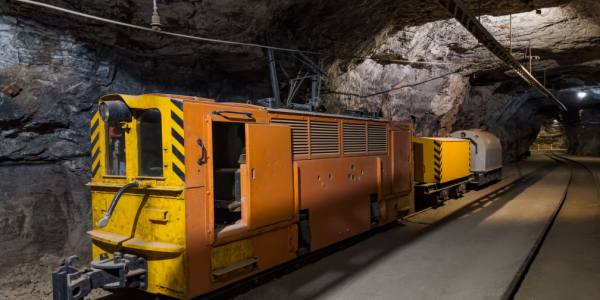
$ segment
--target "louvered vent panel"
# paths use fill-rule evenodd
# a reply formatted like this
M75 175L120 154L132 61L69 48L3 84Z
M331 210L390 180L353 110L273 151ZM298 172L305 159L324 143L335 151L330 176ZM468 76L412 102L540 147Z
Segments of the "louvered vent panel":
M295 120L277 119L273 119L270 121L274 124L283 124L291 126L292 150L292 154L295 156L304 155L308 155L308 122L304 120Z
M347 123L343 125L343 133L344 153L365 153L367 149L367 139L366 124L347 124Z
M336 122L327 122L312 121L310 124L310 131L311 155L330 154L339 154L339 124Z
M387 152L387 131L385 125L368 125L368 152Z

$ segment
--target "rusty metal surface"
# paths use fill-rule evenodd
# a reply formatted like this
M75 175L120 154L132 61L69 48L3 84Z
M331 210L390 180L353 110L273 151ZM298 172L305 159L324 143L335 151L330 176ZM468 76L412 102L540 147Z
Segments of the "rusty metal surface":
M392 222L397 218L397 197L393 193L393 163L391 125L387 120L360 119L334 115L286 114L250 105L230 103L215 103L207 99L179 97L183 100L183 131L185 142L183 149L185 164L185 201L177 201L182 205L181 220L185 225L185 233L180 238L186 242L184 255L156 254L155 260L171 259L178 264L177 271L186 274L185 282L176 281L184 278L166 278L168 282L185 285L187 291L178 291L183 298L196 297L295 258L298 247L298 210L310 207L311 227L314 233L311 247L313 251L366 231L370 230L370 195L377 192L382 218L380 224ZM247 128L246 137L246 175L243 186L247 187L245 194L250 200L243 209L247 215L241 219L250 226L232 227L225 235L215 231L213 160L214 156L212 129L214 122L227 122L244 123ZM251 239L254 256L258 261L256 267L212 282L211 249L244 239ZM365 127L366 151L362 153L343 154L343 126L346 122ZM148 220L164 227L177 222L178 211L166 206L153 206L141 212L150 212ZM290 119L301 122L298 136L309 149L302 152L292 141L295 128L272 121L276 119ZM251 113L250 117L246 114L212 114L213 110L227 110ZM369 130L371 125L385 125L385 130ZM203 151L197 139L204 143L204 158L198 163ZM324 151L309 152L312 146L316 150L324 144ZM181 189L173 192L160 190L160 194L181 193ZM107 250L94 245L94 253ZM113 248L112 244L103 243L103 248ZM292 167L292 155L298 167ZM174 233L163 233L165 237Z
M387 153L388 141L387 127L385 124L381 125L372 124L368 126L367 133L368 149L369 153L375 153L380 152Z
M247 163L248 183L247 187L250 206L250 212L248 223L248 229L254 229L292 219L294 215L293 182L291 139L291 131L289 126L281 125L258 125L246 124Z
M412 174L410 166L411 162L412 131L391 131L392 139L392 149L393 171L393 193L395 194L410 190L412 187Z
M370 195L378 192L377 171L377 157L355 157L351 158L327 159L304 161L297 162L299 170L300 200L300 210L309 209L310 224L312 235L311 252L360 233L368 231L370 227Z
M280 119L271 119L271 124L286 124L291 127L292 137L292 148L293 154L295 159L304 156L308 156L309 152L308 129L308 120L302 120Z
M334 121L333 122L313 121L310 124L310 144L311 154L315 155L332 154L340 154L340 144L339 123Z
M378 156L381 160L381 196L384 197L393 194L393 172L392 159L392 155L381 155L383 156Z

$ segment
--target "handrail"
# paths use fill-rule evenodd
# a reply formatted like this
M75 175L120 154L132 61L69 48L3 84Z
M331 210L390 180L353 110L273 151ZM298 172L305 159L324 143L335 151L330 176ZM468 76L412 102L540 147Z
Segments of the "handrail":
M221 115L223 113L237 114L241 114L245 115L249 117L252 117L252 113L248 112L242 112L226 110L222 110L218 111L214 110L213 109L212 114Z

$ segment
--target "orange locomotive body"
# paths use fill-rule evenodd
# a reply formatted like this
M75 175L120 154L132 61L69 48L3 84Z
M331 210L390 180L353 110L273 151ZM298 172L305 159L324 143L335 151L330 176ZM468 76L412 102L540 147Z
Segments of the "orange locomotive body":
M93 268L78 270L67 265L53 273L55 299L81 299L92 289L101 287L107 289L135 288L185 299L196 297L374 228L395 221L401 216L414 211L412 141L412 124L377 119L269 108L242 103L218 103L208 99L171 95L152 94L140 96L110 95L100 98L100 110L92 120L93 178L89 184L92 194L94 229L87 234L93 239Z
M183 101L184 120L194 120L186 123L186 247L188 288L187 297L192 298L222 287L249 276L294 259L299 255L320 249L369 230L373 227L396 221L400 214L414 211L412 151L412 124L384 120L277 109L237 103L218 103L192 99ZM225 165L224 155L234 158L243 153L245 148L245 166L240 167L242 191L241 221L236 224L222 224L217 196L221 169L236 169L235 165ZM211 265L211 252L217 247L246 239L251 241L253 265L237 271L233 270L231 276L214 274L216 266ZM226 147L231 150L232 143L224 144L224 140L236 135L244 139L237 147L238 154L224 153ZM197 139L202 139L206 152L205 159L200 166L197 161L202 155ZM378 208L380 218L373 219L373 210Z

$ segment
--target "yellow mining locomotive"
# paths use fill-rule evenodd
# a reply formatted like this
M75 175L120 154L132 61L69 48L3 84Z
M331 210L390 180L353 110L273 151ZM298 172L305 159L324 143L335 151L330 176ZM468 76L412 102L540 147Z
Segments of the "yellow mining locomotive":
M387 223L392 222L414 210L412 148L412 124L392 121L374 116L362 117L273 108L238 103L217 103L209 99L170 95L151 94L138 96L108 95L100 99L99 111L92 119L92 180L88 185L92 193L93 230L87 233L92 238L93 258L90 268L79 270L71 266L72 256L53 275L54 300L81 299L96 287L110 290L133 289L185 299L193 298Z

